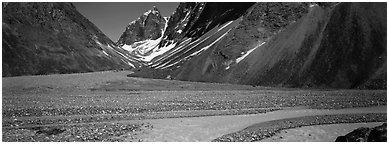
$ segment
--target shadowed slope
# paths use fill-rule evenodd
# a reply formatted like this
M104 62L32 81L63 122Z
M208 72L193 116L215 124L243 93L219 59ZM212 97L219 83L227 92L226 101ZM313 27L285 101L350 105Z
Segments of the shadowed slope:
M259 85L276 85L298 87L322 87L345 88L355 88L359 87L370 88L386 88L386 71L381 69L386 69L386 18L386 5L378 3L363 4L359 3L341 3L328 13L319 7L314 7L310 13L298 23L276 37L273 42L269 42L263 49L258 49L243 62L247 61L248 67L245 77L238 80L239 83L245 83ZM242 69L243 64L239 69Z
M71 3L9 3L3 6L3 21L2 25L3 33L3 65L3 76L37 75L40 74L65 73L85 72L106 70L118 68L128 68L132 66L130 59L122 49L117 48L113 42L107 37L92 23L80 14Z

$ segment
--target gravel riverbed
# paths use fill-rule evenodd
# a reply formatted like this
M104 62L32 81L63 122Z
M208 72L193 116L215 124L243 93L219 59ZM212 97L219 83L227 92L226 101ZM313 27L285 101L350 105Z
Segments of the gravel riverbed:
M298 127L316 125L326 124L347 123L375 122L387 122L387 113L379 113L375 114L367 113L365 114L350 114L330 115L326 115L310 116L294 118L277 120L255 124L244 129L240 131L224 135L213 140L213 141L218 142L250 142L259 141L263 139L268 138L274 135L278 132L285 129L289 129Z
M265 113L290 108L319 109L339 109L363 107L386 106L387 97L386 90L325 90L259 87L253 87L245 85L219 84L135 78L127 77L128 72L98 72L94 73L12 77L2 79L2 119L3 141L119 141L123 138L117 138L128 133L130 137L133 130L142 131L147 124L142 123L141 120L192 117L216 116L225 115L241 115ZM128 123L135 120L141 121L137 123Z

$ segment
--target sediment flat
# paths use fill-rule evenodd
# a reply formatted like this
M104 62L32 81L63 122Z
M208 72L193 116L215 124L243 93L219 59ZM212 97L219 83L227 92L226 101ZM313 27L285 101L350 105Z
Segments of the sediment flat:
M359 121L347 120L343 122L371 122L371 118L382 118L386 113L386 90L340 90L302 89L263 87L254 87L246 85L207 83L126 77L131 71L123 71L117 72L108 71L102 72L75 74L65 74L38 76L29 76L2 78L2 119L3 141L212 141L232 133L236 133L254 125L274 121L291 119L313 120L309 116L332 114L331 118L337 118L342 119L344 114L353 114ZM311 124L309 120L301 124Z
M221 116L196 117L188 118L172 118L166 119L144 120L153 125L153 129L149 130L143 135L138 137L144 141L170 141L191 142L195 141L204 142L211 141L216 138L226 134L236 132L257 123L261 123L275 120L279 120L291 118L295 118L309 116L323 115L352 114L375 113L386 113L386 106L382 106L378 107L358 108L352 108L335 110L303 109L298 109L282 110L265 113L257 114L243 115Z

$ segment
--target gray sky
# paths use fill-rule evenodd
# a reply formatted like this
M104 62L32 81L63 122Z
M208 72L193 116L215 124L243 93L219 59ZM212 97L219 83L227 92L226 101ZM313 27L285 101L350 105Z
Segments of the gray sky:
M112 40L116 42L125 29L128 24L139 17L145 12L151 9L155 6L160 10L162 16L166 17L170 16L177 7L179 3L177 2L73 2L79 12L87 18L99 28L104 33Z

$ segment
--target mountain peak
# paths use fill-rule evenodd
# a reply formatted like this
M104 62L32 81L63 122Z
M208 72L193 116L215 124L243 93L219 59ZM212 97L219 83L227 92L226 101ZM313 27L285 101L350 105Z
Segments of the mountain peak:
M152 6L154 7L150 10L149 10L143 14L147 16L148 15L151 13L155 15L160 13L160 12L156 6Z
M138 42L146 40L155 40L161 37L162 34L165 29L165 27L167 20L162 16L160 12L156 6L154 6L137 19L133 21L127 26L125 31L119 39L117 43L121 46L126 45L130 45L136 42Z

